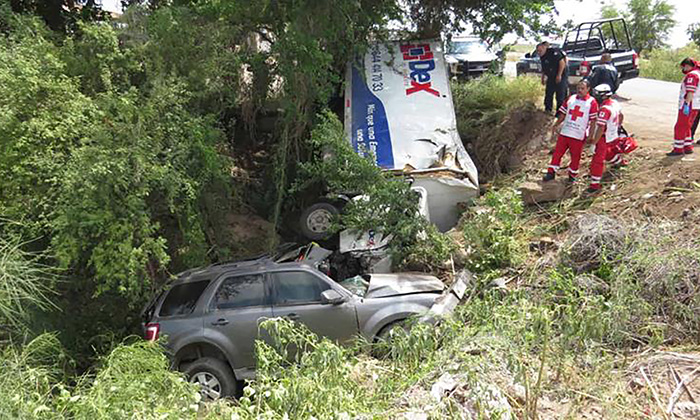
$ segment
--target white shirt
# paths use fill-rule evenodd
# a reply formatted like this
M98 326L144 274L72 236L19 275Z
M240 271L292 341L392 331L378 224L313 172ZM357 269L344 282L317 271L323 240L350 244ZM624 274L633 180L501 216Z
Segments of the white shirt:
M579 98L578 94L574 94L560 107L559 112L564 113L566 116L562 127L560 131L561 135L583 141L586 138L589 124L595 117L597 113L597 103L593 97L589 95L583 98Z

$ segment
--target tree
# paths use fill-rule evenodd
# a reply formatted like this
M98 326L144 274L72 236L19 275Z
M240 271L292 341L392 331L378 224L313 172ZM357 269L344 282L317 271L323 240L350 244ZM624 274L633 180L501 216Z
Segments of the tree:
M688 26L687 32L691 39L696 45L700 46L700 23L695 23Z
M554 8L554 0L498 0L486 2L479 0L408 0L406 1L396 1L397 5L404 7L406 16L420 38L439 38L442 33L449 35L453 32L459 33L468 27L476 34L489 43L499 42L505 34L512 33L522 36L527 34L556 32L554 21L551 19ZM550 16L549 20L543 21L542 17Z
M626 19L632 45L639 54L647 53L653 49L667 47L666 41L672 28L675 26L676 22L673 18L675 7L670 4L665 0L629 0L627 4L627 10L620 11L611 5L607 5L602 8L601 14L603 18L609 18L621 16Z
M52 30L64 32L74 29L75 24L80 20L84 21L91 20L103 20L107 15L102 10L95 0L9 0L13 11L18 12L26 12L35 14L41 17Z

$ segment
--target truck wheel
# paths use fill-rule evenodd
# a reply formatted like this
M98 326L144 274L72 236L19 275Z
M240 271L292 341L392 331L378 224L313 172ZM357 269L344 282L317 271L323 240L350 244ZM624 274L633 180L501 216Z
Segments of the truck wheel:
M300 216L299 225L300 230L303 236L310 240L315 241L326 239L330 235L330 231L332 224L334 218L339 214L339 210L333 205L329 203L321 202L307 207Z
M222 361L214 358L204 357L197 360L188 365L184 373L190 382L199 385L203 400L216 400L224 397L235 396L238 391L238 384L229 366Z

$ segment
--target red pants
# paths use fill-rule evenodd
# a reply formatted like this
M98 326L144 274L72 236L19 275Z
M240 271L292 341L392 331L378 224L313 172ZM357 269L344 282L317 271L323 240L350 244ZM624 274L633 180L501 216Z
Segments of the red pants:
M605 158L605 164L615 165L624 161L623 154L629 154L638 147L636 140L632 137L620 137L607 145L607 150Z
M677 121L674 128L674 152L681 153L685 151L693 151L693 143L691 135L691 128L699 110L695 109L692 109L689 115L684 115L681 108L678 112Z
M591 182L590 187L597 189L601 188L601 181L604 170L606 155L608 151L609 145L606 141L603 135L596 145L594 156L593 156L590 168Z
M559 135L557 141L551 162L548 168L548 172L554 173L555 171L559 169L563 155L569 150L571 157L571 161L569 167L569 173L571 177L576 178L578 174L581 155L584 143L584 141L561 135Z

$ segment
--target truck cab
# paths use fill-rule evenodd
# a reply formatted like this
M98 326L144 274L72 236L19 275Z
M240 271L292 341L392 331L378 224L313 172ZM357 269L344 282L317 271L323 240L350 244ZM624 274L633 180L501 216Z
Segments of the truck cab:
M601 62L601 56L605 53L610 53L612 57L612 63L618 71L619 77L619 83L639 76L639 56L632 47L626 23L623 18L613 18L579 23L575 30L568 33L562 47L567 56L569 77L568 82L571 88L575 89L575 85L583 78L590 76L593 68Z

